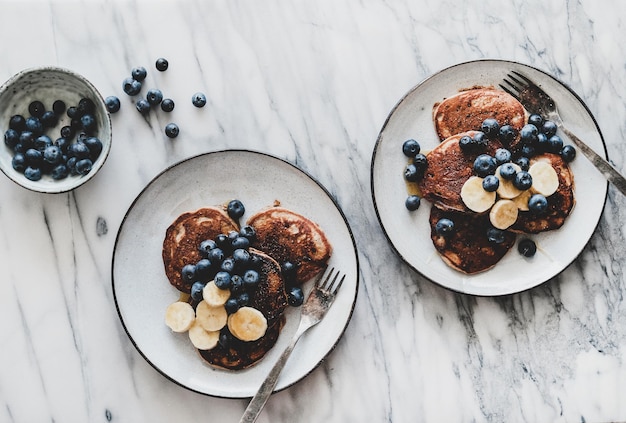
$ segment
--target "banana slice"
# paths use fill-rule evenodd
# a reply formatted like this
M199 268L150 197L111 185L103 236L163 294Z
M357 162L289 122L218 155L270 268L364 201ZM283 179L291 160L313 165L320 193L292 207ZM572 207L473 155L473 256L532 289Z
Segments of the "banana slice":
M559 181L557 173L550 163L543 161L537 161L531 165L528 172L531 174L533 183L531 189L533 192L541 194L547 197L555 193L559 186Z
M217 287L214 281L209 281L203 289L203 300L208 304L213 307L223 306L230 297L230 290L226 289L221 289Z
M267 329L267 321L264 315L258 310L254 308L245 306L241 308L229 316L228 321L228 328L235 337L243 341L253 341L257 340L263 336Z
M531 190L526 190L516 197L512 199L515 203L520 211L529 211L529 209L528 202L531 196L532 195Z
M482 185L483 179L477 176L471 176L464 184L461 189L461 198L466 206L471 210L478 213L481 213L487 210L494 204L496 197L496 192L491 192L485 191Z
M495 174L499 181L499 185L497 191L496 191L500 198L507 199L512 199L520 195L522 191L515 187L512 180L507 180L503 178L500 174L500 167L496 168ZM521 171L521 167L513 163L513 167L515 168L517 172Z
M165 323L173 332L185 332L191 327L195 319L195 313L192 306L188 303L180 301L176 301L168 306L165 313Z
M219 331L208 331L201 326L197 321L189 329L188 334L189 338L194 346L198 349L203 350L209 350L215 347L218 343L220 334Z
M208 331L218 331L227 324L228 316L224 306L210 306L207 302L203 300L198 305L196 308L196 319L203 328Z
M508 228L516 222L518 215L518 207L514 201L507 199L501 199L496 202L490 211L489 216L491 224L496 228L503 230Z

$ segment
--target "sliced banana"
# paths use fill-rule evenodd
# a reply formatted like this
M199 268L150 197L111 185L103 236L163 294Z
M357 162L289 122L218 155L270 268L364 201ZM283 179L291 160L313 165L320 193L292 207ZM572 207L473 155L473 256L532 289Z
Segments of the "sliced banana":
M203 300L209 305L214 307L223 306L230 297L230 290L226 289L221 289L217 287L214 281L209 281L203 289Z
M500 174L500 165L495 172L496 177L498 177L499 181L499 185L497 191L496 191L500 198L507 199L512 199L520 195L522 191L515 187L512 180L507 180L503 178ZM517 172L521 171L521 167L519 165L512 163L513 167L515 168Z
M530 190L526 190L516 197L512 199L515 203L520 211L529 211L529 209L528 202L532 194Z
M531 189L533 192L541 194L547 197L555 193L559 186L559 181L557 172L550 163L543 161L537 161L531 165L528 172L531 174L533 183Z
M483 179L477 176L471 176L464 184L461 189L461 198L466 206L471 210L475 212L480 213L487 211L494 203L496 198L496 192L491 192L485 191L482 185Z
M197 321L189 329L188 334L189 338L194 346L198 349L203 350L209 350L215 347L218 343L220 334L219 331L208 331L201 326Z
M241 308L229 316L228 321L228 328L235 337L243 341L254 341L264 336L267 329L267 321L264 315L258 310L254 308L245 306Z
M215 307L210 305L205 301L203 299L196 308L196 319L203 328L208 331L218 331L227 324L228 316L224 306L219 306Z
M191 327L195 319L195 313L193 307L188 303L180 301L176 301L168 306L165 313L165 323L173 332L185 332Z
M514 201L507 199L501 199L496 202L490 211L489 216L491 224L496 228L503 230L508 228L516 222L518 215L518 207Z

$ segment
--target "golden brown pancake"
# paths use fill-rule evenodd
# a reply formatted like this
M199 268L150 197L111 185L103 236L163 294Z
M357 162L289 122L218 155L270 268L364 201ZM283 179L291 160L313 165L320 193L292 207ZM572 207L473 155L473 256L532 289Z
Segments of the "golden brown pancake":
M325 268L332 252L332 248L326 236L318 224L299 214L279 206L274 206L261 211L252 216L248 219L247 224L253 227L256 231L256 240L252 242L252 246L268 254L280 264L289 261L296 265L296 283L301 284L311 279Z
M556 171L559 181L559 185L557 191L547 198L548 202L548 208L546 213L538 216L529 211L520 211L516 222L510 229L514 231L528 233L537 233L557 229L561 227L570 213L575 203L574 194L574 181L573 174L568 164L562 159L560 155L551 153L545 153L531 158L531 164L538 161L544 161L549 162Z
M168 228L163 243L162 256L166 275L171 284L179 290L186 293L190 292L191 286L185 283L181 277L181 269L187 264L194 264L201 259L198 247L202 241L215 238L218 234L226 234L230 231L239 231L238 223L233 221L222 208L214 207L206 207L193 212L182 213Z
M497 149L503 146L498 140L489 140L484 150L468 153L462 151L459 145L459 140L465 135L473 136L477 131L470 131L452 136L441 143L427 154L428 164L424 176L417 184L423 197L438 207L445 210L470 211L463 202L460 193L465 182L473 175L473 163L478 155L484 153L493 155Z
M434 105L433 112L433 119L436 131L441 141L456 134L472 130L480 130L482 122L488 118L495 118L501 126L510 125L518 131L522 128L526 120L525 110L519 101L504 91L489 87L477 87L460 92L445 99L441 102Z
M499 262L514 244L516 236L513 232L505 231L504 242L497 244L489 241L487 237L487 231L491 226L488 215L481 215L442 210L436 207L432 207L429 219L431 230L431 238L436 249L446 263L453 268L467 274L472 274L484 271L492 267ZM445 237L437 234L435 229L436 223L442 218L447 218L453 221L455 229L452 234Z

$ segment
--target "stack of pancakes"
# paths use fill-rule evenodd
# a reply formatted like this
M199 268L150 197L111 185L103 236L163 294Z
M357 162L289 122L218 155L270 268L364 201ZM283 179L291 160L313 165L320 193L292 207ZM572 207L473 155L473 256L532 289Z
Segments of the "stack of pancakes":
M532 157L530 162L545 161L551 164L558 174L559 184L557 192L548 197L548 212L538 216L526 210L520 210L516 223L505 231L503 241L499 243L490 242L485 234L491 225L487 213L476 213L468 209L461 199L461 188L473 174L473 164L478 154L486 153L492 155L499 148L505 148L516 153L520 142L519 132L527 120L527 114L522 104L506 92L490 87L475 87L458 93L433 106L433 120L440 144L427 154L428 163L424 176L418 183L421 195L432 203L430 219L432 242L444 261L455 269L468 274L474 274L491 268L504 256L515 243L517 233L537 233L560 228L574 206L573 176L568 165L558 154L545 153ZM482 122L488 118L495 118L499 124L512 126L518 134L507 146L497 139L489 140L484 151L469 153L462 150L458 141L465 135L474 136L476 131L480 131ZM441 218L448 218L455 223L455 232L446 236L439 235L434 227Z

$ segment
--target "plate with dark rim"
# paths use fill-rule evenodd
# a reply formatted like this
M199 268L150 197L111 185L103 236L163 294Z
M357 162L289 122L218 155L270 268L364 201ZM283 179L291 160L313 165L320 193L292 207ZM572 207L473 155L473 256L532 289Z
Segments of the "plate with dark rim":
M603 157L607 156L605 144L596 120L581 98L569 87L545 72L523 64L501 60L479 60L455 65L437 72L409 90L392 109L379 134L373 153L371 165L371 191L377 216L386 236L399 256L410 266L431 281L457 292L483 296L493 296L517 293L537 286L556 276L578 257L596 229L603 211L608 191L608 183L594 166L580 153L570 165L574 176L576 204L561 229L527 236L536 242L538 250L534 257L528 259L517 252L517 244L524 236L518 235L516 245L492 269L476 274L468 275L453 269L443 262L432 244L428 219L431 205L423 199L419 209L411 212L404 205L409 192L403 174L408 159L402 154L402 143L408 139L417 139L424 151L432 150L439 142L432 119L433 105L462 90L477 86L492 86L496 89L508 72L517 71L527 76L551 95L555 100L566 126L575 133ZM563 134L564 142L570 143Z
M289 306L285 313L286 323L275 346L255 366L239 371L230 371L213 368L202 360L185 333L174 333L163 323L166 306L179 299L179 292L171 286L165 274L161 253L165 230L180 214L207 206L224 204L235 198L242 201L246 209L242 222L253 213L278 202L284 207L300 213L319 224L333 246L333 253L329 264L346 273L346 279L333 305L323 320L300 340L279 379L276 390L282 390L304 378L331 352L343 334L352 315L359 284L358 256L352 232L342 211L326 189L308 174L286 161L264 153L240 150L227 150L203 154L184 160L166 169L152 180L133 201L122 222L116 238L112 264L112 286L119 317L131 341L141 355L159 372L174 382L192 391L217 397L244 398L253 396L281 352L288 344L297 327L299 308ZM305 296L311 286L312 280L304 285Z

